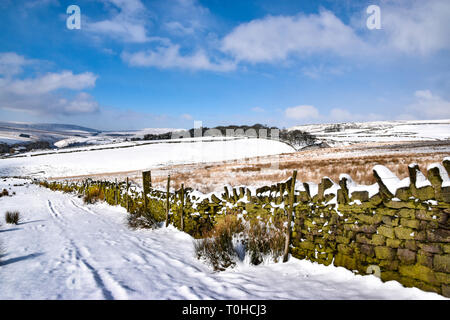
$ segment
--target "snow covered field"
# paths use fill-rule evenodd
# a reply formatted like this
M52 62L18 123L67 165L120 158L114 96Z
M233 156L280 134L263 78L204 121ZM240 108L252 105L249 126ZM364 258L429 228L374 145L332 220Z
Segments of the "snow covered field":
M388 142L411 141L436 140L443 140L450 139L450 120L416 120L412 121L388 121L366 122L361 122L334 124L317 124L296 126L289 129L290 130L296 129L314 134L317 138L326 142L330 145L345 145L364 142Z
M8 210L19 210L23 219L19 225L5 225L3 221L0 230L0 240L6 252L0 256L0 299L444 299L437 294L424 292L415 288L405 288L395 281L383 283L374 276L359 276L341 267L325 266L292 258L287 264L275 263L258 266L251 266L242 261L233 269L217 273L195 258L193 243L194 239L172 227L153 230L131 231L125 225L126 211L122 208L100 204L85 206L79 198L31 185L27 185L25 180L8 179L0 181L0 189L7 188L14 196L0 198L1 216Z
M44 155L23 157L0 159L0 176L25 176L48 177L60 177L125 171L140 170L166 165L188 163L195 163L230 160L294 152L293 148L281 142L262 139L239 139L239 140L199 142L186 141L179 143L166 143L142 144L127 148L103 149L69 153L63 153L51 152Z

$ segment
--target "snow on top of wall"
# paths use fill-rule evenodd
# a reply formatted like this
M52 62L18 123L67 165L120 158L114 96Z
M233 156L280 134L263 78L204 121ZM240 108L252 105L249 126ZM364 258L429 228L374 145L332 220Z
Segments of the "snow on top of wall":
M306 191L304 187L303 183L297 180L296 179L295 187L295 191Z
M341 189L340 188L340 186L333 181L333 180L328 177L325 178L327 178L334 184L329 188L324 191L324 195L333 194L337 195L337 190Z
M318 194L318 184L316 184L312 182L306 182L308 185L309 186L310 196L313 197Z
M346 174L342 174L338 177L341 181L344 177L347 181L347 186L350 197L352 193L356 191L367 191L369 195L369 199L370 198L378 193L379 193L379 187L377 183L375 183L371 185L362 185L358 184L352 179L350 175Z
M425 177L421 171L417 170L416 175L416 182L415 184L416 188L420 188L428 186L431 186L431 182Z
M427 170L432 170L430 169L437 168L439 171L439 173L443 181L442 183L442 187L450 187L450 179L446 170L440 163L433 163L428 166ZM448 157L443 160L447 159L450 159L449 157Z
M378 175L382 181L383 183L394 196L397 190L397 189L407 187L410 185L410 179L409 177L402 180L401 180L393 173L386 167L381 165L376 165L373 169Z

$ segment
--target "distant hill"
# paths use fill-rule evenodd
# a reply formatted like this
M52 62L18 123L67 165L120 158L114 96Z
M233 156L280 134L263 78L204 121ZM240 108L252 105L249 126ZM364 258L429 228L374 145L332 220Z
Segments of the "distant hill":
M318 139L325 142L329 145L344 145L356 143L373 142L419 141L432 140L437 141L450 139L450 120L411 120L360 122L331 123L329 124L312 124L296 126L290 128L287 130L299 130L307 132L313 135Z
M4 128L13 129L24 129L35 130L55 132L72 132L76 131L81 132L97 133L101 132L100 130L69 124L35 123L31 123L9 122L4 122L0 121L0 131Z

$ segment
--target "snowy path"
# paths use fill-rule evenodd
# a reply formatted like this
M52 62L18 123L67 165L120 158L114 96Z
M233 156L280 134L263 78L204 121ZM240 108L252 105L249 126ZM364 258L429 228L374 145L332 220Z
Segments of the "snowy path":
M133 231L126 227L124 209L103 204L85 206L79 198L35 186L12 186L20 180L0 181L1 190L11 184L11 190L17 192L16 196L0 198L0 212L2 224L0 228L0 240L6 252L0 259L0 299L391 299L434 299L443 297L415 289L406 289L396 282L383 283L373 276L356 276L343 268L327 267L295 259L286 264L271 264L255 267L241 263L235 269L220 273L213 273L207 266L195 259L191 237L173 228ZM8 210L19 210L23 221L17 226L5 225L3 215Z

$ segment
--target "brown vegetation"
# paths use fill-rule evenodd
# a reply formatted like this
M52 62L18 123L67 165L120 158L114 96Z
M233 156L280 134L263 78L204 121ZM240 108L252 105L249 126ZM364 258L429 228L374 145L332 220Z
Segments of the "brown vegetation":
M371 169L378 164L384 165L400 178L408 177L407 165L411 163L417 163L422 171L426 172L427 166L434 162L441 162L444 157L449 156L448 147L450 143L443 141L440 146L435 146L436 142L396 143L398 144L376 143L302 151L295 153L244 159L212 163L207 163L176 165L152 169L152 185L159 188L165 188L168 174L171 174L171 187L180 188L181 184L203 192L222 191L225 184L229 184L233 186L246 185L260 186L281 181L290 178L293 169L298 170L297 180L303 182L313 182L318 183L325 175L337 182L341 173L349 174L357 182L361 184L371 184L375 183ZM128 176L132 182L141 183L141 171L128 172L89 176L93 178L125 180ZM87 176L73 178L75 180L84 180Z
M106 198L102 189L96 186L92 186L94 187L90 187L87 192L83 199L86 204L92 204L98 201L102 201Z
M17 211L12 211L14 212L8 211L7 211L5 215L5 222L8 224L13 224L18 225L20 221L20 213Z

